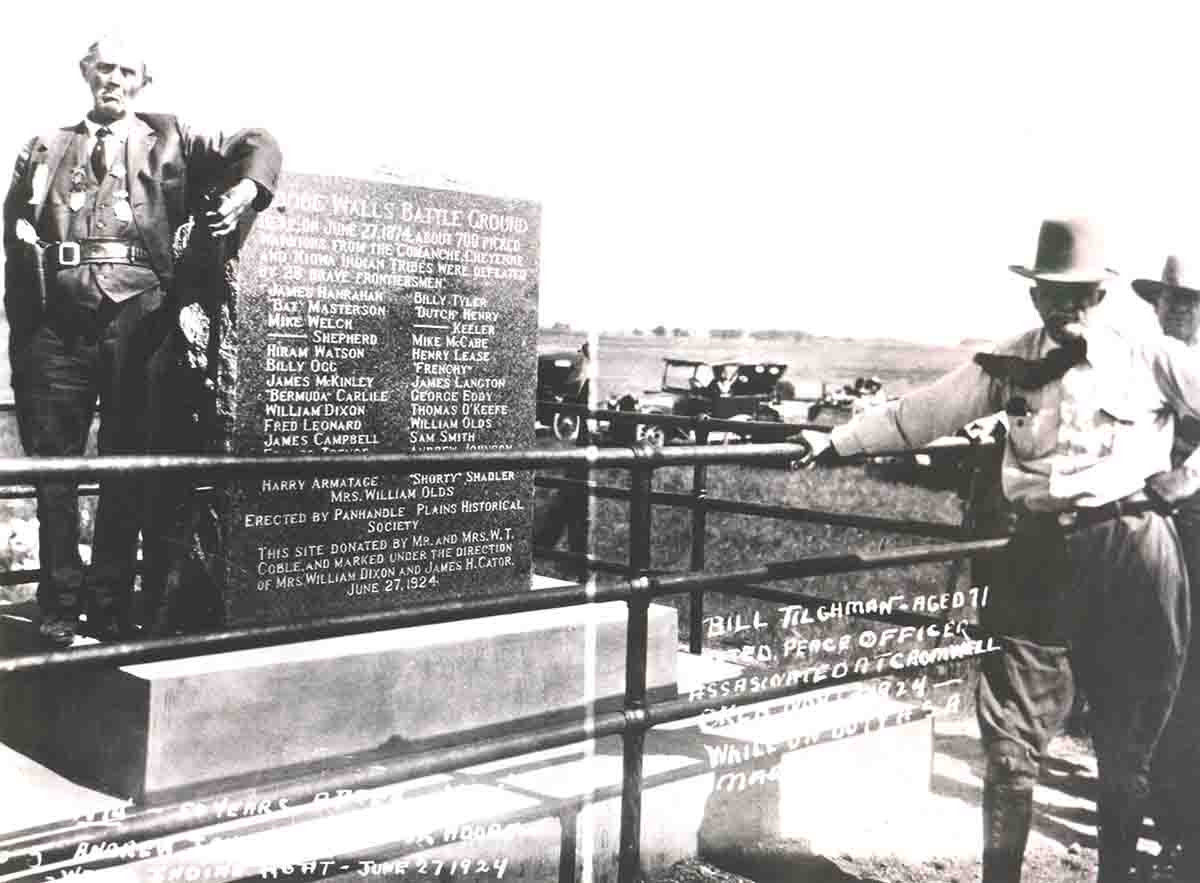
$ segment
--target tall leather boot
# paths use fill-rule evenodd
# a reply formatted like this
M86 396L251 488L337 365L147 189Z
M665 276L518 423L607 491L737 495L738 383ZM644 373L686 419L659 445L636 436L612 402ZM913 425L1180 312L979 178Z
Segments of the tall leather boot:
M1024 853L1031 825L1033 800L1031 790L991 784L985 784L983 795L983 846L982 883L1019 883Z

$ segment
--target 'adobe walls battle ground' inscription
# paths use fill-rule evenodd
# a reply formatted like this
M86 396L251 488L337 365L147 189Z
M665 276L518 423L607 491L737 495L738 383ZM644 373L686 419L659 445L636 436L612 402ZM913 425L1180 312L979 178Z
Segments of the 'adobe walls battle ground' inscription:
M535 203L372 180L289 173L242 251L238 277L239 373L235 452L252 455L510 450L533 444L540 211ZM529 586L532 477L517 471L464 469L443 474L276 479L240 483L231 494L225 615L227 623L277 622L328 614L364 612L452 595L509 592Z

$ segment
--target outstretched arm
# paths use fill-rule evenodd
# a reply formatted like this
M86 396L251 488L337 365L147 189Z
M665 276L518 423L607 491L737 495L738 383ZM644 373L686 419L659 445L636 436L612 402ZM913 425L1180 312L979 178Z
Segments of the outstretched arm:
M939 437L953 433L969 422L999 410L995 384L979 365L969 362L952 371L930 385L916 390L881 408L858 415L848 423L835 428L831 434L831 441L838 454L845 456L866 452L920 448Z

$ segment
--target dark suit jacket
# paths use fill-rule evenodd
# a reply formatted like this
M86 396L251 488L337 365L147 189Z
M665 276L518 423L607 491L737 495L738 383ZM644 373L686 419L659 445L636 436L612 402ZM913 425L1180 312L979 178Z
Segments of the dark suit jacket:
M260 194L253 207L258 211L270 204L282 165L282 155L276 140L263 129L245 129L227 138L194 132L171 114L138 114L131 119L126 147L127 184L133 217L164 289L169 291L174 277L172 242L176 229L190 216L203 210L203 197L226 189L244 177L257 182ZM69 222L69 208L58 200L49 199L60 163L83 128L82 123L30 140L18 158L4 206L5 285L4 302L10 328L10 358L16 358L40 322L40 300L32 249L16 240L15 225L22 217L32 223L43 241L63 241ZM42 192L34 194L35 181Z

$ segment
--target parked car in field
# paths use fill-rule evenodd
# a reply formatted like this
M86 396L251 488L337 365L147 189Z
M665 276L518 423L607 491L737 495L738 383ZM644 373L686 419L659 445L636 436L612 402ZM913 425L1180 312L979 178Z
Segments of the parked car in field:
M536 424L554 434L556 438L566 441L575 440L579 435L583 419L580 414L565 412L554 406L560 404L587 404L589 374L588 355L585 344L579 351L553 350L539 353L538 362Z
M646 414L667 414L690 417L706 415L716 419L782 422L780 406L784 396L792 396L791 385L783 379L788 365L775 362L729 359L710 363L690 359L664 358L664 368L659 390L648 390L636 403L636 411ZM645 425L639 428L639 437L657 445L693 439L688 427ZM762 440L743 433L712 432L709 441Z
M823 383L821 396L809 406L806 417L811 423L825 418L836 423L844 422L859 413L885 403L888 399L883 390L882 381L877 377L857 377L853 384L833 386Z

